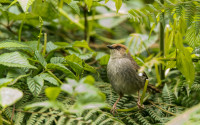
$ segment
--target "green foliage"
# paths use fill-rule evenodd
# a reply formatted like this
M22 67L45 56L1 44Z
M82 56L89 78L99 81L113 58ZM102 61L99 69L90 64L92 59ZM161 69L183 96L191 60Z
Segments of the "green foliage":
M79 1L69 0L0 0L0 90L0 124L33 125L66 125L86 124L97 125L142 125L165 124L184 110L200 103L200 87L199 80L200 66L198 61L199 55L200 35L199 31L200 25L200 2L195 0L188 1L172 0L164 0L164 4L159 0L151 1L143 0L145 1L136 0L132 1L112 0L83 0ZM131 95L124 95L117 105L117 109L118 113L114 115L109 112L112 106L118 98L118 94L113 91L106 74L106 66L109 60L110 56L105 46L110 43L122 43L126 45L133 58L141 68L139 71L145 71L148 76L150 83L156 86L162 93L155 93L149 90L144 98L144 109L138 109L137 104L138 97L135 94ZM159 34L158 28L160 23L165 27L165 47L164 58L159 57L161 54L157 43ZM195 123L198 118L199 112L199 105L197 111L188 115L189 120L184 123L189 124ZM166 78L161 81L158 67L161 63L166 66Z

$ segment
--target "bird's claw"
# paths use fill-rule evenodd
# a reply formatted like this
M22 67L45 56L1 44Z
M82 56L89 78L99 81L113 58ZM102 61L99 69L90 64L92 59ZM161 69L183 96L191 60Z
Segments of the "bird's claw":
M144 109L144 105L142 103L142 106L139 100L137 103L138 108L140 109Z
M110 112L114 115L116 114L114 113L118 114L116 106L113 106Z

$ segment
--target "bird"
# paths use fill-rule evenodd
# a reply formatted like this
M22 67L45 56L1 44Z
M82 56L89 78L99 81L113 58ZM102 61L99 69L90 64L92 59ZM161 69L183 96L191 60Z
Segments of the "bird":
M124 94L128 94L129 95L134 94L137 92L139 97L139 91L140 89L144 88L145 83L148 78L148 77L144 71L142 74L137 71L141 68L140 67L132 57L129 51L125 45L119 44L112 44L114 45L110 45L106 46L110 49L110 58L107 65L107 75L110 82L114 91L118 93L119 95L119 97L114 104L111 110L111 111L114 115L115 112L117 112L116 106L117 104L123 96ZM138 96L138 100L137 104L139 108L143 108L144 107L140 105L140 96L139 98ZM149 87L152 88L152 86Z

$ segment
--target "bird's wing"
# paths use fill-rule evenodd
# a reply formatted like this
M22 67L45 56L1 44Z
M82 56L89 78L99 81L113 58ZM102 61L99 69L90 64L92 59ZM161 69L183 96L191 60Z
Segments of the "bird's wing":
M135 70L138 72L138 71L140 68L140 67L132 57L131 60L131 61ZM146 73L144 72L143 71L142 76L146 79L148 79L148 77Z

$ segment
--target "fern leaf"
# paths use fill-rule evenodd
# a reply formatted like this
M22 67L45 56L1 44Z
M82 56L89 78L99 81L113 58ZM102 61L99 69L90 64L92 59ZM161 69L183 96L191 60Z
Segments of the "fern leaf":
M61 116L58 120L57 125L63 125L65 123L66 117L65 116Z
M175 98L173 94L173 92L171 92L171 91L168 87L166 83L163 89L162 94L162 95L164 102L168 103L169 104L173 104L175 100Z
M15 120L15 125L21 125L23 122L24 116L25 114L21 112L19 112L14 116L16 117Z

